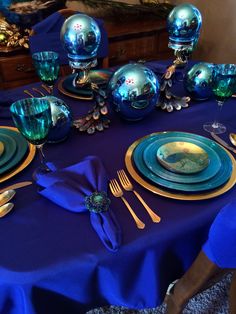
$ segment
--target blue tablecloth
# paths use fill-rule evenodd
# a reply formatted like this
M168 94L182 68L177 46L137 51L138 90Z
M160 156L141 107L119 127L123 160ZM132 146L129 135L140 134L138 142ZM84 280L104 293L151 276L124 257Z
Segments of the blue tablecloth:
M66 211L38 194L36 185L32 185L18 191L14 199L15 207L13 212L0 221L0 312L14 314L36 314L84 313L91 308L108 304L120 305L138 309L158 306L162 301L167 287L171 281L180 277L193 261L206 240L210 225L221 208L235 198L236 187L216 198L202 201L179 201L158 196L143 188L133 181L135 188L147 202L162 218L161 224L154 224L133 194L126 193L127 198L146 225L144 230L137 229L130 215L121 200L112 197L112 207L122 228L123 238L121 247L115 254L107 250L91 227L88 212L78 214ZM106 131L92 135L83 134L74 129L64 143L45 145L45 153L48 160L53 161L60 159L66 165L76 163L88 155L96 155L101 158L110 178L116 177L116 170L125 167L124 158L127 148L137 139L152 132L165 131L187 131L210 137L202 128L203 123L212 119L216 110L216 101L211 100L200 102L191 102L190 107L177 112L169 113L157 109L148 117L142 121L131 123L122 120L112 111L110 112L111 126ZM229 131L236 131L236 99L230 99L223 108L220 120L227 125ZM87 112L92 103L80 101L58 94L72 109L75 117ZM37 155L31 164L13 178L0 185L4 186L23 180L30 180L33 171L40 162ZM23 90L39 84L31 85L13 90L10 95L25 98ZM1 125L14 125L10 119L1 119ZM181 93L181 88L176 89Z

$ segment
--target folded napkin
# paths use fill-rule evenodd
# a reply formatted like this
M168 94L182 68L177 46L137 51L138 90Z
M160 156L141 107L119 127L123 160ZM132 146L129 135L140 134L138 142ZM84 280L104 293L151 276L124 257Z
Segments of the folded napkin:
M236 200L235 200L223 207L216 217L212 224L209 232L208 239L203 246L203 250L207 257L217 265L221 268L236 268Z
M60 40L60 31L63 24L65 20L64 16L59 13L60 12L56 12L51 15L42 21L36 24L32 27L35 33L35 35L30 36L29 41L31 55L35 52L52 50L59 53L60 59L60 64L68 64L68 59L66 51L63 48L62 44ZM98 51L97 56L104 59L108 54L108 36L103 24L104 24L103 20L94 18L98 25L101 32L101 42Z
M96 156L88 156L85 159L78 163L68 167L59 169L50 167L53 171L37 177L37 183L41 188L39 193L63 208L78 213L88 211L90 212L90 222L105 246L112 251L117 251L121 244L121 229L112 210L109 208L110 202L106 195L107 187L107 181L108 183L106 172L102 163Z

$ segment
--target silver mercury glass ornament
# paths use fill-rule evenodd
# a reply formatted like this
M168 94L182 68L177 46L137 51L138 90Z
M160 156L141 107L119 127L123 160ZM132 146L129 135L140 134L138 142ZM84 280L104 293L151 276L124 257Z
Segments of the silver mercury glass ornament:
M94 19L84 14L74 14L65 20L61 28L60 37L63 47L67 51L67 55L69 60L69 64L75 74L76 74L73 80L74 87L80 87L85 85L89 83L89 72L91 68L97 65L97 51L99 47L101 39L101 33L98 25Z
M211 63L203 62L199 62L192 66L188 71L184 78L184 86L186 90L192 99L200 101L205 100L213 96L212 87L212 74L214 65Z
M84 14L74 14L65 20L62 26L60 34L61 41L64 48L67 52L70 67L73 69L74 77L72 83L75 88L87 88L91 89L95 101L95 105L92 110L89 111L87 115L76 120L74 120L73 124L79 131L93 134L96 130L101 131L108 127L110 122L107 116L108 110L106 104L106 93L98 87L98 85L90 82L89 70L97 65L97 53L101 40L101 33L97 22L92 18Z
M153 72L148 68L141 64L137 63L131 63L125 65L121 67L114 73L109 82L108 89L108 97L114 109L123 119L131 121L138 121L142 119L151 113L155 108L159 95L159 83L157 78Z
M168 17L167 22L167 27L169 35L169 40L168 47L174 50L176 58L173 62L167 69L163 76L160 88L161 92L158 105L164 110L166 110L169 112L173 111L174 109L179 110L183 107L188 107L188 102L190 101L190 97L181 97L171 94L171 88L173 83L172 80L177 67L185 66L188 61L189 57L196 46L199 38L200 30L202 23L202 19L200 11L193 5L188 3L184 3L177 6L171 11Z

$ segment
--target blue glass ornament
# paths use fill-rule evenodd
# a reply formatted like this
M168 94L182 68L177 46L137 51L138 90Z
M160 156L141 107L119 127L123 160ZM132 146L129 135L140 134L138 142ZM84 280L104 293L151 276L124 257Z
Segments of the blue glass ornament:
M52 122L52 126L50 130L47 138L47 142L52 143L57 143L62 141L66 139L70 132L73 120L72 115L72 113L70 107L65 104L64 101L56 97L52 96L47 96L43 98L45 98L49 101L51 109Z
M212 78L213 64L204 62L200 62L200 63L195 64L187 73L184 78L184 86L185 88L193 99L198 100L205 100L209 98L213 95L211 86Z
M73 62L84 60L88 60L96 57L98 48L101 40L101 35L100 30L98 25L94 19L84 14L75 14L66 19L61 29L60 36L63 47L67 51L69 60Z
M202 25L202 19L200 11L196 7L191 4L185 3L186 4L181 4L175 7L170 13L167 20L167 27L169 34L169 42L168 46L174 50L183 49L188 49L193 50L199 37L201 25Z
M113 75L109 82L108 87L108 95L109 99L113 106L116 112L118 112L123 119L134 121L139 120L143 118L149 114L155 107L157 103L159 95L159 83L157 78L153 72L148 68L141 64L137 63L131 63L123 66L116 71Z

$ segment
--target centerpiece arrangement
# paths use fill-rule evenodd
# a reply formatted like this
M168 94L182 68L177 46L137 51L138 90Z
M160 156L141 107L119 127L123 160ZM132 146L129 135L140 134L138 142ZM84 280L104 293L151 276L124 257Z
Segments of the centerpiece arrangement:
M167 27L169 34L169 47L174 50L176 58L171 66L168 67L162 79L161 86L161 93L160 100L158 104L161 108L170 112L174 110L174 109L179 110L183 107L187 107L190 100L190 97L179 97L172 94L171 89L173 82L173 78L177 67L183 67L188 63L188 59L192 52L196 47L199 38L202 21L201 13L196 7L187 3L176 6L170 13L167 19Z

